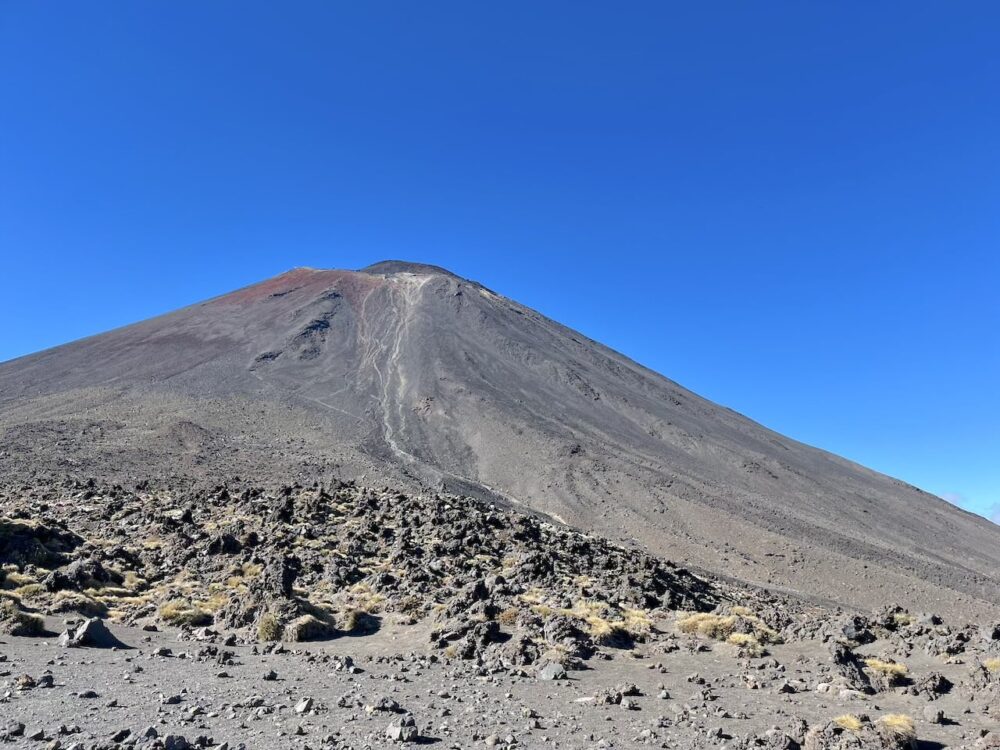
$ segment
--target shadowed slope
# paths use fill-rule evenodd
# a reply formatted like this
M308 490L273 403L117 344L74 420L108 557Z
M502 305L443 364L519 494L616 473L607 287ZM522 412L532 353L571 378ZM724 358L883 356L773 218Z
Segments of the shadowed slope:
M498 294L433 266L388 260L358 272L298 269L245 289L139 324L0 365L0 468L11 477L34 470L135 478L147 476L211 481L236 474L269 480L336 474L444 488L526 506L570 524L641 542L653 551L719 572L844 603L873 607L889 599L934 610L988 611L1000 600L1000 528L896 480L783 437Z

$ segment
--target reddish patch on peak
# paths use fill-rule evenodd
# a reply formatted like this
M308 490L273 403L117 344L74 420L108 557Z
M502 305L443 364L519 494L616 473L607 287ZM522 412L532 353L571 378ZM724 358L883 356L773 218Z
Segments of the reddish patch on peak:
M215 303L230 305L244 305L284 296L301 292L303 296L331 289L335 290L342 295L354 306L372 289L385 283L384 279L366 274L340 270L321 270L306 268L297 268L248 287L233 292L216 299Z

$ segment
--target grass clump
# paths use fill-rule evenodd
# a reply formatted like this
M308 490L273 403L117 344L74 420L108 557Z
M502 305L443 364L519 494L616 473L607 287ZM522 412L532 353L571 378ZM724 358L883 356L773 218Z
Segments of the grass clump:
M652 619L647 612L637 609L618 609L602 601L578 600L572 608L552 607L541 602L542 594L533 590L521 596L522 600L531 604L531 611L543 618L557 617L558 616L572 618L582 622L589 636L596 642L605 644L622 643L646 638L652 632Z
M163 604L159 610L159 615L162 620L170 625L179 627L183 626L196 627L210 624L213 616L206 610L185 599L173 599Z
M306 614L288 623L283 629L280 635L284 640L291 642L302 642L324 640L330 638L333 632L333 628L325 622L310 614Z
M515 607L510 607L500 612L496 620L502 625L509 627L514 626L518 621L520 614L520 610Z
M984 661L984 666L988 672L993 673L1000 673L1000 658L991 658Z
M887 714L879 719L877 723L884 731L897 740L911 742L916 740L916 734L914 722L912 718L903 714Z
M867 667L873 671L892 677L899 678L903 677L908 673L908 669L905 664L889 661L885 661L875 658L867 658L864 662Z
M754 656L761 656L765 654L764 644L780 643L781 639L779 633L768 626L748 608L734 605L726 614L716 613L686 613L679 616L677 627L680 632L690 635L697 635L719 641L724 641L737 647L743 655Z
M745 633L731 633L726 640L727 643L736 647L739 651L741 655L756 658L765 655L765 650L754 635Z
M708 613L697 613L678 620L677 627L684 634L695 634L717 640L725 640L734 632L737 622L738 615L720 615Z
M46 591L45 587L39 583L29 583L14 589L13 593L22 599L33 599L43 595Z
M107 607L104 603L86 594L65 590L55 594L49 609L50 614L54 612L75 612L87 617L100 617L106 615Z
M16 591L29 585L37 584L37 580L32 576L21 573L15 569L6 571L3 578L2 585L4 589Z
M45 634L44 621L42 617L24 612L10 599L5 599L0 602L0 632L13 636L38 636Z
M272 613L265 613L260 619L258 623L258 639L262 641L267 641L271 642L280 640L283 632L283 628L279 618Z
M835 724L842 729L857 733L862 727L862 723L857 716L850 714L844 714L833 719L834 724Z
M623 609L622 626L625 631L634 637L639 638L645 638L652 632L652 619L646 611L637 609Z

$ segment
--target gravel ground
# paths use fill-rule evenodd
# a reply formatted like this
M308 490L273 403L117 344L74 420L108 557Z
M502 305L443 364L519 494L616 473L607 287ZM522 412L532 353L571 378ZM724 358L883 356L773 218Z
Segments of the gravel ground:
M956 686L933 700L908 694L904 686L870 696L816 691L828 678L831 652L818 638L774 646L767 657L743 659L729 646L696 638L669 654L657 641L628 650L606 649L562 679L545 680L532 669L490 673L473 662L448 659L429 649L425 626L388 623L377 634L312 644L222 646L218 637L192 641L190 633L110 626L127 649L66 648L54 637L9 637L0 643L3 728L11 747L66 748L187 746L180 741L201 745L256 748L383 747L401 744L386 734L390 727L412 713L417 742L451 748L502 746L570 748L615 747L754 747L766 737L770 747L793 747L804 740L805 730L845 714L881 716L900 712L914 717L920 748L987 746L980 736L997 726L997 710L986 691L978 699L966 690L972 659L942 659L913 651L907 659L912 682L935 670ZM859 646L861 655L899 649L901 640L892 639ZM942 711L945 723L932 723L925 715ZM47 625L54 633L63 623L49 617ZM25 674L42 685L26 688ZM603 694L621 702L602 704ZM52 675L52 687L45 687L44 675Z

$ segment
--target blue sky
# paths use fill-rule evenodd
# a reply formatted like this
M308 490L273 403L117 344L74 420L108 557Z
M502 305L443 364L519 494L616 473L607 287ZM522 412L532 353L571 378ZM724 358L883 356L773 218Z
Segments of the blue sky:
M999 6L984 2L558 3L265 3L164 3L0 3L0 361L182 306L297 266L354 267L394 257L435 263L477 280L615 347L694 390L796 438L847 456L1000 520L1000 105Z

